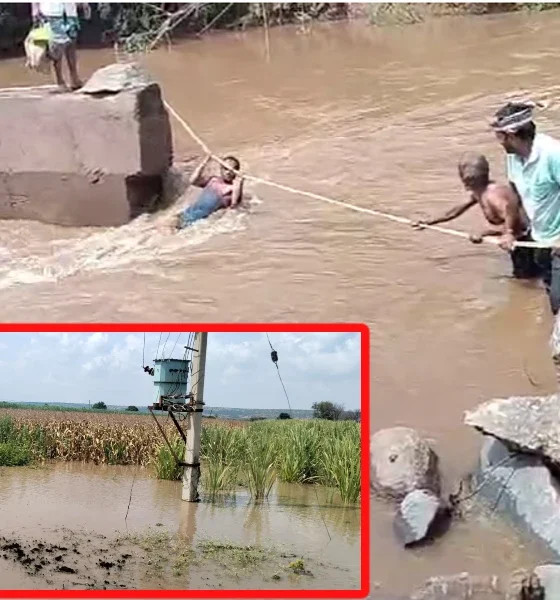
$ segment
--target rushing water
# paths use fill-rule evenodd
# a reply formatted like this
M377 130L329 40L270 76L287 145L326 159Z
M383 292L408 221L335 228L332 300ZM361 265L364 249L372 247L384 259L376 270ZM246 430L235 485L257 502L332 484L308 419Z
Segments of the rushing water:
M25 222L0 224L2 317L6 320L108 321L193 320L245 321L260 320L365 320L372 331L372 429L401 424L413 425L433 439L449 482L472 467L481 440L461 423L464 410L494 396L542 392L555 386L546 343L551 320L541 289L510 280L508 259L494 247L479 247L433 232L415 232L404 226L260 186L250 186L257 199L246 214L225 216L178 235L170 232L171 213L145 218L115 230L73 230ZM488 116L510 95L528 93L552 103L538 123L551 134L559 134L558 117L557 41L560 13L443 19L415 26L374 29L358 22L315 26L306 34L295 28L273 29L268 58L262 31L212 36L151 55L146 62L163 87L166 98L216 151L238 154L249 172L297 187L410 217L441 211L464 195L456 174L456 160L463 150L477 149L488 154L495 175L502 178L504 157L486 126ZM522 545L513 532L483 517L468 520L431 548L409 553L398 548L390 531L391 509L374 501L372 510L373 578L385 588L407 590L433 574L460 571L505 573L518 564L528 566L544 558L536 549ZM19 60L0 63L0 86L31 83ZM190 159L199 150L174 122L177 157ZM79 60L87 73L113 59L109 52L82 52ZM469 231L482 223L475 210L456 225Z

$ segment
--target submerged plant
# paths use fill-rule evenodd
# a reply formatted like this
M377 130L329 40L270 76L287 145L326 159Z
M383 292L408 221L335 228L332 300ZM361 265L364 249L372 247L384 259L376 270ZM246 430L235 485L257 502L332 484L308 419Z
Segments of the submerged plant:
M266 435L266 429L260 429L257 424L244 432L246 437L246 456L244 462L245 472L250 493L254 500L267 499L276 480L275 455L275 448L272 442Z
M241 482L248 487L253 499L267 499L276 480L302 484L322 484L338 491L344 502L358 502L360 495L360 425L350 421L337 422L321 420L269 420L246 423L204 419L201 435L201 472L203 490L212 501L222 493L232 491ZM153 420L148 417L132 413L112 413L13 408L0 408L0 444L25 448L32 462L55 459L110 464L151 466L160 479L179 480L182 474ZM180 460L184 453L184 445L173 424L157 417ZM15 458L10 449L10 463L21 462L25 458Z
M318 470L318 455L322 441L320 433L320 426L313 421L311 424L300 422L289 428L283 434L278 435L277 445L280 449L277 456L278 475L282 481L294 483L311 483L317 478Z
M356 441L348 437L335 440L332 444L326 445L323 451L323 464L325 483L337 488L340 494L342 501L346 503L355 503L359 501L361 490L361 479L360 458L359 454L360 448L359 439L356 445Z
M240 429L220 427L203 428L201 442L203 463L202 476L202 484L210 499L214 500L220 492L229 491L233 489L237 481L238 470L243 452L243 437Z
M183 467L179 466L176 461L168 446L165 443L160 446L153 464L155 468L157 478L165 480L177 480L181 479L183 472ZM170 441L176 456L180 459L184 454L184 444L180 438L176 438Z

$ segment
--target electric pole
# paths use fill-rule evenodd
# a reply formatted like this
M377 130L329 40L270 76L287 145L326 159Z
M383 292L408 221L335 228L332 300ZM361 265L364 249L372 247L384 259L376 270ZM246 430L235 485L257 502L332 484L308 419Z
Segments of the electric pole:
M191 392L193 396L193 410L188 413L188 421L184 460L185 464L183 475L182 500L195 503L198 499L198 484L200 473L200 452L203 403L207 342L208 333L202 332L197 332L194 341L193 364L191 386Z

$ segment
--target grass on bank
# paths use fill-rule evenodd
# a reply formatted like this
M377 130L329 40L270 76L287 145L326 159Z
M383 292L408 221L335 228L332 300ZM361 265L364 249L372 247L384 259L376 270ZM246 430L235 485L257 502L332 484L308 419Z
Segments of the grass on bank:
M203 425L201 443L202 473L202 491L212 500L221 495L234 492L239 485L246 486L255 500L267 499L276 481L304 484L318 484L336 488L344 502L355 503L360 500L360 426L354 422L334 422L319 420L277 420L249 423L241 427L218 421ZM158 479L179 480L182 473L153 422L149 420L129 418L115 421L105 418L81 420L61 418L33 419L33 415L26 413L21 420L8 416L0 418L0 465L9 466L26 464L32 460L41 461L54 459L83 461L99 464L152 466ZM184 445L171 424L163 422L164 427L178 457L183 457Z

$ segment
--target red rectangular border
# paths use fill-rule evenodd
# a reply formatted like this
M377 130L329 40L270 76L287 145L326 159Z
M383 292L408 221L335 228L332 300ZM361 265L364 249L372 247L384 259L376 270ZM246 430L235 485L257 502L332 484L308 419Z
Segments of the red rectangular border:
M28 323L12 324L0 324L0 333L13 332L71 332L90 333L101 332L158 332L163 330L173 332L185 331L230 332L295 332L312 332L359 333L361 337L361 480L362 487L361 502L361 577L359 590L175 590L94 590L90 591L68 590L0 590L0 598L268 598L366 598L370 593L370 546L369 541L370 521L369 467L370 407L370 350L369 329L366 324L346 323L309 323L305 324L291 323L274 324L268 323L237 324L207 323L181 323L120 324L110 323L86 324L38 324Z

